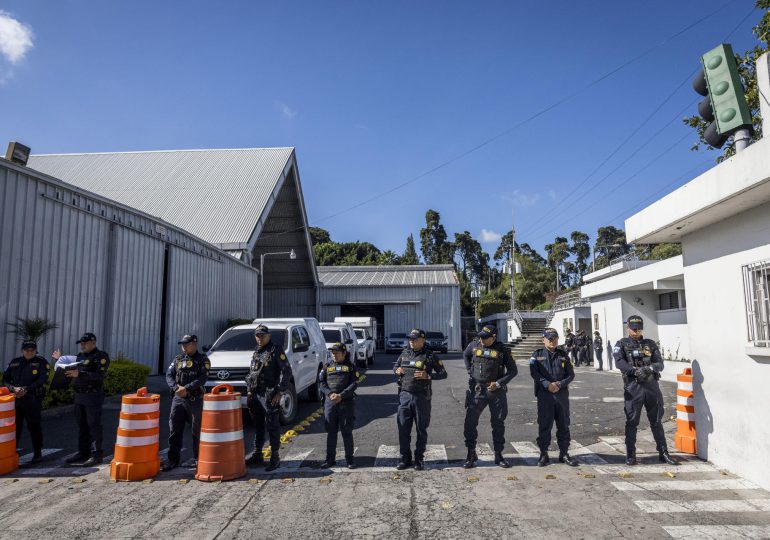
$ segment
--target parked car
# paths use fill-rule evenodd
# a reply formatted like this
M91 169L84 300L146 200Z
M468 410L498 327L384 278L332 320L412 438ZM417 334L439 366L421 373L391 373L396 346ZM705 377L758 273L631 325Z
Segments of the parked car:
M207 353L211 363L210 376L205 386L211 387L221 384L229 384L242 393L241 402L244 407L246 403L246 389L245 378L249 372L252 356L256 346L254 331L259 324L266 324L271 332L272 341L284 349L292 369L293 377L288 392L284 393L281 402L280 421L284 426L294 421L297 411L298 394L305 392L308 399L315 401L320 400L319 375L322 367L329 357L320 326L317 320L313 318L284 319L256 319L252 324L236 326L228 329L216 340Z
M360 348L364 343L366 346L366 358L368 366L373 364L379 338L377 324L377 320L373 317L335 317L335 322L349 322L356 332ZM361 330L365 330L368 337L364 338Z
M374 363L375 353L375 342L368 329L364 328L354 328L355 336L358 343L358 349L359 359L365 361L366 365L371 365Z
M351 358L357 366L365 366L365 359L362 352L359 352L358 344L353 327L349 323L323 322L320 325L327 348L329 348L336 342L344 343L347 347Z
M444 334L440 332L436 332L426 331L426 344L427 348L434 351L438 351L442 353L447 353L448 349L448 341Z
M390 333L386 342L385 349L386 353L400 353L403 349L407 347L408 343L408 339L406 333Z

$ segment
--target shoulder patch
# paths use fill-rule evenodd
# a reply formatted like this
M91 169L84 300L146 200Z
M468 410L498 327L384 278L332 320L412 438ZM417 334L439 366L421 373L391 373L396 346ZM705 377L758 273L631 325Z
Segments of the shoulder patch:
M286 357L284 353L281 353L280 355L280 359L282 360L286 360Z
M437 360L437 364L440 366L443 366L443 361L439 360Z

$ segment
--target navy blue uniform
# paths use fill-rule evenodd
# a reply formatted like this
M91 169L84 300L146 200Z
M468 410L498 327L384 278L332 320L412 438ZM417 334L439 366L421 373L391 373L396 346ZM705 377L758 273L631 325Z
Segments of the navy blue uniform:
M602 337L598 336L593 339L593 348L598 365L598 369L601 370L603 369L603 342Z
M540 348L533 352L529 362L530 366L530 373L534 381L534 390L537 401L539 434L537 440L537 444L542 454L547 453L551 440L551 431L555 420L557 428L557 442L561 453L566 455L570 442L569 393L568 386L574 378L574 369L567 354L561 348L551 352L546 348ZM553 394L548 389L551 382L560 382L560 389Z
M287 392L292 376L292 371L288 360L282 348L271 341L263 347L257 347L253 355L249 375L247 379L248 392L247 405L251 418L255 425L255 449L261 451L264 444L265 429L267 428L271 449L276 456L280 447L280 425L279 421L280 403L274 406L271 402L276 394Z
M71 379L71 385L74 395L74 400L79 429L79 437L78 441L79 455L83 457L90 455L101 460L103 456L102 407L104 399L103 383L109 368L110 360L109 355L104 351L95 348L89 353L80 352L77 356L78 368L78 376Z
M465 446L470 450L475 450L478 435L477 430L479 418L484 409L489 405L491 421L493 442L495 452L502 452L505 445L504 434L505 430L504 421L507 416L507 385L517 374L517 367L507 347L499 342L495 342L489 347L484 347L479 338L470 343L464 352L464 361L469 377L469 389L466 396L466 413L464 425ZM493 391L487 390L487 385L495 380L501 387Z
M408 346L401 354L395 363L394 370L402 368L404 372L399 378L399 404L397 414L397 421L399 437L400 452L404 463L412 462L411 443L411 437L412 425L416 426L416 443L414 455L415 459L419 461L423 460L427 442L427 432L430 422L432 389L431 380L441 380L447 378L447 373L441 360L431 351L425 348L417 352ZM414 377L417 371L423 371L429 374L430 379L418 379Z
M589 365L590 363L590 358L588 354L588 337L582 334L576 338L577 356L577 366L582 364Z
M42 451L43 439L41 421L41 412L44 395L49 372L49 365L45 359L37 355L28 361L23 356L14 358L9 364L4 373L3 378L6 387L12 392L17 388L26 388L26 394L20 398L16 397L15 404L16 440L18 445L20 440L24 423L27 422L33 449L35 455L39 455Z
M651 429L659 452L668 452L662 421L664 411L663 398L658 382L664 363L656 343L652 340L644 338L638 341L626 337L616 343L613 352L616 365L622 373L625 385L624 396L626 420L625 429L625 439L628 457L634 457L637 431L643 406L646 410Z
M574 366L577 363L576 348L576 338L574 334L568 333L565 339L564 346Z
M333 361L324 366L320 374L320 390L325 397L324 404L324 417L327 434L326 459L328 463L334 463L336 459L337 435L339 431L342 436L346 460L348 464L353 462L354 447L353 436L353 428L355 417L355 392L360 375L347 354L343 362L337 363ZM334 403L328 398L331 393L339 394L342 399L340 403Z
M193 455L196 460L198 456L202 412L203 408L203 396L210 367L210 362L204 354L197 351L192 355L181 354L176 356L167 369L166 381L173 395L169 420L170 433L169 438L168 460L173 463L179 463L184 430L187 424L191 425L193 444ZM177 396L176 391L182 386L188 391L184 397Z

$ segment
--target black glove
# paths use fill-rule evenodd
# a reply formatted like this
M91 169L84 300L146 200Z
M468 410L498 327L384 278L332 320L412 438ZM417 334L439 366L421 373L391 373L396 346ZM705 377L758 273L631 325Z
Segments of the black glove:
M643 368L635 368L632 373L633 377L637 379L638 380L643 378L644 377L644 373L642 369Z

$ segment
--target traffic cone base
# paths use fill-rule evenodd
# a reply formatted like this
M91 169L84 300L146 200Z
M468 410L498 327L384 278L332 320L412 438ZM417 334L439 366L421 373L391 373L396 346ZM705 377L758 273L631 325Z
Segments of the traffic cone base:
M204 395L204 399L197 470L195 476L196 480L209 482L232 480L244 476L246 472L240 393L234 392L231 385L218 385L213 388L211 393Z

